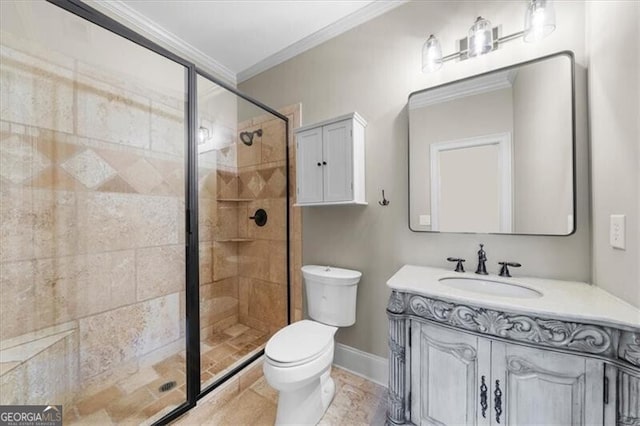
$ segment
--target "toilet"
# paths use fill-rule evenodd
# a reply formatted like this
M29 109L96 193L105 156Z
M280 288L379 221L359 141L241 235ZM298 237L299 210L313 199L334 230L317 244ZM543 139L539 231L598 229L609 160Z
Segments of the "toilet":
M334 354L334 336L338 327L347 327L355 324L357 285L361 279L362 272L325 266L307 265L302 267L307 299L308 313L311 320L303 320L292 324L280 330L270 338L265 348L264 375L270 386L279 391L279 397L275 425L314 425L319 422L333 398L335 391L335 385L330 375Z

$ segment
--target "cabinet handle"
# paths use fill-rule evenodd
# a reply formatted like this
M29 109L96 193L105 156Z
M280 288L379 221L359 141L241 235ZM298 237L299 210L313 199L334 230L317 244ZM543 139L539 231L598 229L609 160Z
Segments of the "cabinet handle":
M503 412L502 407L502 392L500 388L500 381L496 380L495 384L494 399L494 406L496 417L496 421L499 425L500 421L500 417Z
M485 375L481 376L480 397L480 402L482 413L483 418L486 418L486 412L488 407L487 400L487 393L488 389L485 382Z
M322 162L323 165L327 165L327 162L325 161Z
M317 166L321 166L323 165L319 162L318 161Z

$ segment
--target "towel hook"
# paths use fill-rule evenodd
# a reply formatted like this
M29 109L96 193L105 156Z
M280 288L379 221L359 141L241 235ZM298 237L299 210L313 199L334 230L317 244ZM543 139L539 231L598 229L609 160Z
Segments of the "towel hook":
M379 203L381 206L385 206L389 205L390 201L386 199L385 194L385 192L383 188L382 190L382 201L379 201Z

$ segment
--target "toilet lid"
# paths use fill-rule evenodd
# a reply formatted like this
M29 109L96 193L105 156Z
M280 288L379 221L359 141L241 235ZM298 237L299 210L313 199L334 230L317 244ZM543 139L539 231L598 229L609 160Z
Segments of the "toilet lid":
M265 349L266 356L275 361L282 363L296 363L313 357L324 351L333 341L333 337L337 328L312 321L307 320L303 320L292 324L278 331L268 342Z

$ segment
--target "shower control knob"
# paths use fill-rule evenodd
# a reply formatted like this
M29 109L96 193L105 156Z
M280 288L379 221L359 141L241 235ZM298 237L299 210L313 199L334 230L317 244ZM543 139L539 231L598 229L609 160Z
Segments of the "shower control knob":
M267 212L263 209L258 209L254 214L254 215L249 217L249 219L254 220L257 226L261 227L265 225L266 225L268 218Z

